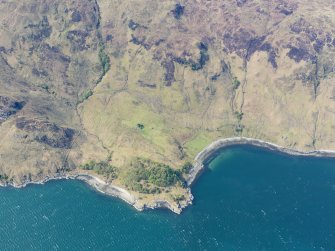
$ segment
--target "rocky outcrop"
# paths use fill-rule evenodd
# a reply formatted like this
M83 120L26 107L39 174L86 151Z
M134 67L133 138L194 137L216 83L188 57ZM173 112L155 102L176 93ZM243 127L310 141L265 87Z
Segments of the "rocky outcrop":
M16 127L19 129L29 133L37 142L45 144L50 146L54 148L61 148L70 149L72 144L73 139L76 131L70 128L66 128L62 127L50 122L41 120L33 119L29 119L21 117L16 120Z
M25 103L24 101L19 101L9 97L5 96L0 96L0 123L8 119L10 116L14 115L24 107Z

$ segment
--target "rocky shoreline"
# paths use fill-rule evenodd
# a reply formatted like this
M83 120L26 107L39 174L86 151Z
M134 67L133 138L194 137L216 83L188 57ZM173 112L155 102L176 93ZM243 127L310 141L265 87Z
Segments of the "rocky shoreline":
M171 204L169 201L163 200L154 200L149 203L144 203L142 202L125 189L115 185L107 183L101 179L97 177L87 173L80 173L76 174L68 174L60 175L52 177L47 177L41 181L28 181L23 184L7 183L0 184L1 187L6 187L10 186L16 188L23 188L31 184L36 184L40 185L44 184L49 181L56 180L69 179L76 180L80 180L88 184L94 189L99 192L106 195L118 198L133 206L136 210L141 211L148 209L152 209L165 208L170 210L175 213L180 214L183 208L187 207L188 205L192 204L193 197L191 193L190 189L188 189L189 195L189 199L184 201L184 203L176 205Z
M70 173L68 174L62 174L52 177L47 177L41 181L28 181L21 185L13 183L6 183L0 184L0 186L11 186L17 188L22 188L30 184L44 184L50 180L73 179L84 181L96 190L101 193L121 199L131 205L140 212L146 209L166 208L175 213L180 214L184 208L192 204L193 196L190 188L188 188L189 197L181 203L174 205L166 200L154 200L149 203L144 203L133 195L127 190L112 184L108 183L97 177L87 173ZM278 151L286 154L298 156L332 157L335 157L335 151L327 150L318 150L307 152L300 151L279 146L275 144L260 140L250 138L238 137L221 139L212 143L202 151L195 157L193 167L190 171L186 180L189 187L190 187L199 176L205 168L205 165L210 159L215 157L215 154L225 148L236 145L248 145L260 147L274 151Z
M166 208L170 210L175 213L180 214L185 207L192 203L193 196L191 194L189 189L190 198L192 199L186 201L186 203L182 205L172 205L169 201L163 200L154 200L149 203L144 203L138 199L125 189L111 184L109 184L98 178L94 176L86 174L79 174L72 178L79 180L81 180L92 186L95 189L100 192L109 196L117 197L117 198L121 199L131 205L139 211L144 211L142 210L149 209Z
M292 149L284 147L268 142L256 139L251 138L239 137L234 137L232 138L220 139L212 143L208 146L195 157L193 167L190 171L188 176L187 181L188 186L191 186L205 168L205 163L215 156L215 154L223 149L231 146L240 145L246 145L255 146L267 149L272 151L276 151L287 154L297 156L303 156L326 157L335 157L335 151L329 150L318 150L306 152Z

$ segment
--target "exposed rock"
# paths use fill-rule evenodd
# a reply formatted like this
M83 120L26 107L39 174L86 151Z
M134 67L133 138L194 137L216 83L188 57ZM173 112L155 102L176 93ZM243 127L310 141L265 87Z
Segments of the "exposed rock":
M196 61L192 58L186 59L186 57L173 57L173 61L174 61L179 64L183 65L190 66L193 71L197 71L203 69L203 68L209 59L208 51L208 47L205 43L201 42L197 44L197 46L199 50L199 57ZM186 52L183 53L186 54L188 56Z
M47 38L51 35L52 29L52 28L49 24L47 16L43 16L42 20L37 24L30 24L25 27L25 28L29 30L29 33L28 38L33 40L34 41L41 41L46 38Z
M75 10L72 14L71 17L73 22L80 22L81 20L81 15L79 11Z
M18 101L8 97L2 96L0 96L0 123L6 120L11 116L15 114L24 107L25 103L24 101Z
M174 62L171 60L167 60L169 61L163 62L163 65L165 69L164 80L165 78L165 85L167 86L171 86L172 82L176 81L175 80L174 76L175 70Z
M236 0L236 3L238 7L242 7L243 5L247 3L248 0Z
M180 4L176 4L174 10L172 10L173 16L174 14L175 19L181 19L181 18L184 13L185 6L184 6Z
M323 40L319 39L317 39L313 45L314 50L318 53L322 53L321 52L324 47L325 43Z
M21 118L16 119L16 127L24 131L34 133L34 139L39 142L50 146L56 148L64 148L68 149L71 148L72 142L75 134L75 130L68 128L64 128L50 122L33 119Z
M223 42L224 40L225 45L229 50L231 52L236 52L239 56L243 58L247 56L247 51L252 40L252 34L248 31L243 28L232 34L230 33L225 33L223 37Z
M130 20L128 24L128 26L131 30L135 31L136 29L136 28L140 27L138 26L140 25L132 20Z
M72 30L67 33L67 39L71 42L73 51L81 51L85 50L89 48L87 44L86 45L86 40L89 35L88 32L80 30Z
M306 61L312 59L313 57L314 56L310 55L308 49L304 48L291 47L290 50L287 55L289 57L297 62L301 62L299 61L304 60Z
M153 89L157 87L157 85L153 83L146 83L141 80L139 80L138 83L139 86L143 87L152 88Z

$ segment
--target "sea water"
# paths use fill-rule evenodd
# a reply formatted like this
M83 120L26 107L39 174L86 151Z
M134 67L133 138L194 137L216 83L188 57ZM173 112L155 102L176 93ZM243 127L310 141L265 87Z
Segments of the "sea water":
M247 146L238 146L223 150L211 161L207 164L207 169L193 185L192 190L195 197L194 204L178 215L166 210L151 210L140 212L118 199L105 196L96 192L83 182L70 180L52 181L44 185L30 185L22 189L0 188L0 250L249 250L335 250L335 159L295 157Z

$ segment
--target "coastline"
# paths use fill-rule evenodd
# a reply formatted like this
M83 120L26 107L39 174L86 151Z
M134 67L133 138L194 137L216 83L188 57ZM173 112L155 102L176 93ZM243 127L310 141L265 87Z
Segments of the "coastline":
M42 181L28 181L21 185L13 183L0 184L0 187L6 187L10 186L16 188L23 188L29 185L43 185L49 181L56 180L62 180L66 179L77 180L83 181L98 192L104 194L108 196L115 197L120 199L132 206L138 211L142 211L146 209L153 209L164 208L168 209L177 214L181 213L183 208L187 207L188 205L192 204L193 197L189 188L188 190L190 198L185 204L176 206L165 200L154 200L147 204L142 202L129 192L125 189L115 185L107 183L101 179L97 177L87 173L78 173L74 174L68 173L70 174L62 174L57 176L44 178Z
M173 204L166 200L161 200L157 199L152 201L149 203L145 203L137 198L124 188L108 183L97 177L91 174L82 172L78 172L63 174L59 174L53 177L46 177L40 181L28 181L21 185L13 183L4 183L0 185L4 187L9 186L16 188L22 188L30 184L44 184L49 181L54 180L67 179L80 180L86 183L99 192L108 196L116 197L133 206L136 210L141 211L148 209L166 208L175 213L180 214L184 208L192 204L193 196L191 192L191 186L204 170L206 162L215 156L216 153L227 147L238 145L247 145L254 146L290 155L299 156L326 157L335 157L335 151L329 150L318 150L306 152L292 149L284 147L268 142L256 139L243 137L231 137L233 138L220 139L213 142L200 152L196 156L193 162L193 167L190 171L186 180L188 186L187 190L188 190L189 197L181 203Z
M188 176L186 180L188 185L191 186L205 168L205 163L215 155L219 151L223 149L231 146L242 145L247 145L254 146L266 149L271 151L275 151L286 154L295 156L326 157L335 157L335 150L317 150L305 152L280 146L273 143L257 139L244 137L234 137L230 138L220 139L213 142L203 150L195 156L193 168L190 171Z

